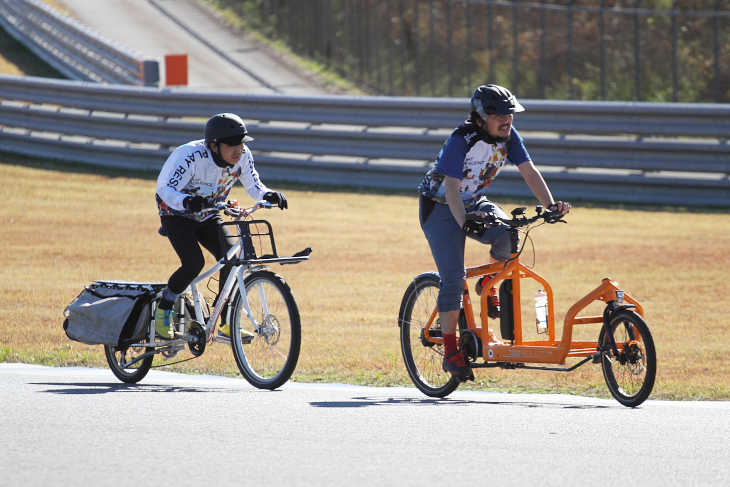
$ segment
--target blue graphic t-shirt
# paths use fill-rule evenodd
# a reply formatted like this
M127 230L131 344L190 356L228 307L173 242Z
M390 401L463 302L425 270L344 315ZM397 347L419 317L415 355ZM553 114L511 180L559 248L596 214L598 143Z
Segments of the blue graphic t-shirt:
M455 129L440 152L433 167L428 173L419 187L419 192L427 198L446 204L444 181L444 176L453 177L462 181L460 188L461 197L466 208L472 206L477 198L485 194L487 189L499 173L507 161L515 165L519 165L531 159L524 146L523 140L513 125L508 142L490 143L486 132L469 120Z

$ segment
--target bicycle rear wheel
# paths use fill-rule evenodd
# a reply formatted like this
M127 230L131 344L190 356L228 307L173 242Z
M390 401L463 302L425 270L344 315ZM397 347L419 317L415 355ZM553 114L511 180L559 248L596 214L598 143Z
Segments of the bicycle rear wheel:
M152 354L138 361L131 363L137 358L148 352L154 351L154 348L144 347L139 346L135 347L118 347L105 345L104 348L107 361L110 368L116 377L124 383L136 383L142 380L147 374L151 368L154 357ZM139 343L145 343L149 340L145 339Z
M610 324L611 332L616 343L623 346L617 357L610 350L608 336L603 328L599 338L599 346L609 353L602 355L602 364L603 374L609 390L616 400L627 407L636 407L645 401L649 396L653 388L656 372L656 355L654 343L648 327L643 318L635 312L630 310L623 310L611 318Z
M260 389L275 389L284 384L291 376L297 364L301 343L301 328L299 312L295 299L288 284L277 274L267 271L256 271L245 278L245 290L252 316L257 328L253 324L251 319L248 315L239 288L235 292L231 313L231 341L233 353L239 370L249 383ZM241 328L254 334L253 340L245 343L241 339Z
M445 397L455 390L459 384L457 378L443 370L442 364L444 355L443 345L431 343L425 340L423 332L432 314L436 309L436 301L439 290L440 279L437 273L424 273L415 278L408 287L402 301L399 316L399 321L402 352L407 371L412 381L421 392L431 397ZM430 329L432 336L440 332L440 324L436 321Z

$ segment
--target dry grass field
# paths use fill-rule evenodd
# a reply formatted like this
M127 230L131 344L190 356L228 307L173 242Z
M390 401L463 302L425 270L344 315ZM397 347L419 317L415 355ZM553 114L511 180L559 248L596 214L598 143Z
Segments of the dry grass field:
M0 361L66 366L106 367L103 349L69 341L62 330L63 310L93 279L116 279L165 281L178 264L168 241L155 233L159 225L154 198L155 175L105 172L79 166L71 167L0 154L0 303ZM560 321L571 304L597 286L602 277L610 276L642 303L657 346L658 377L652 398L722 400L730 399L730 280L726 279L730 263L730 213L675 209L600 207L576 203L566 225L543 226L532 233L536 270L550 281L556 294L556 314ZM273 268L291 284L301 310L303 331L302 353L292 381L309 382L319 381L382 386L410 386L401 357L396 317L403 292L414 275L435 269L427 244L417 224L417 199L415 193L390 195L350 190L307 189L269 184L286 192L291 206L287 211L273 210L256 214L273 222L280 254L285 255L309 246L315 248L310 261L299 265ZM476 371L477 382L467 387L483 390L523 392L557 392L609 397L599 366L588 364L571 373L488 370ZM230 349L216 343L200 358L168 368L180 372L238 375ZM469 244L469 266L482 262L487 256L485 247ZM596 339L598 328L580 328L577 338ZM238 185L231 194L246 204L251 202ZM506 210L521 205L518 201L499 201ZM532 246L528 244L524 261L532 262ZM529 292L525 302L528 308L532 298Z

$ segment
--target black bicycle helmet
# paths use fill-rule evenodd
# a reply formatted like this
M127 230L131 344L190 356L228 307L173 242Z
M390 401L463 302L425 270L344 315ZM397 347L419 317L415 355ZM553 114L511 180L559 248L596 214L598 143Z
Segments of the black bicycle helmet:
M212 116L206 124L204 133L206 145L213 143L217 144L222 143L233 146L254 140L252 137L248 136L248 132L242 119L233 113L223 113Z
M484 121L491 114L507 115L524 111L524 109L510 91L503 87L491 84L489 85L483 85L476 88L472 96L470 104L472 112L476 112Z

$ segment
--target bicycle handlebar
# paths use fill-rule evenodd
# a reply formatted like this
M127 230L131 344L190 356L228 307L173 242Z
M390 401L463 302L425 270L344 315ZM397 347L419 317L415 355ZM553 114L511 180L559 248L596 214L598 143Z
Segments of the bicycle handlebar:
M276 207L273 204L263 200L259 201L252 207L248 209L238 206L238 200L235 199L224 202L219 202L215 203L209 200L201 212L223 211L226 215L230 216L237 220L247 217L259 209L262 208L270 209ZM159 226L158 232L161 236L166 237L168 236L163 226Z
M261 208L270 209L275 207L275 205L263 200L259 201L252 207L247 209L239 206L238 201L234 199L223 202L210 203L209 205L203 208L202 212L222 211L227 215L236 218L241 218L250 215Z
M554 224L561 221L567 223L561 219L565 216L559 210L549 211L544 211L542 206L538 205L536 209L537 214L533 217L527 218L524 213L526 208L522 207L514 209L512 212L513 219L507 219L496 216L492 213L488 213L486 217L483 218L475 214L469 213L466 216L466 221L463 228L466 233L476 233L483 232L489 226L503 224L515 229L527 226L541 219L546 223Z

